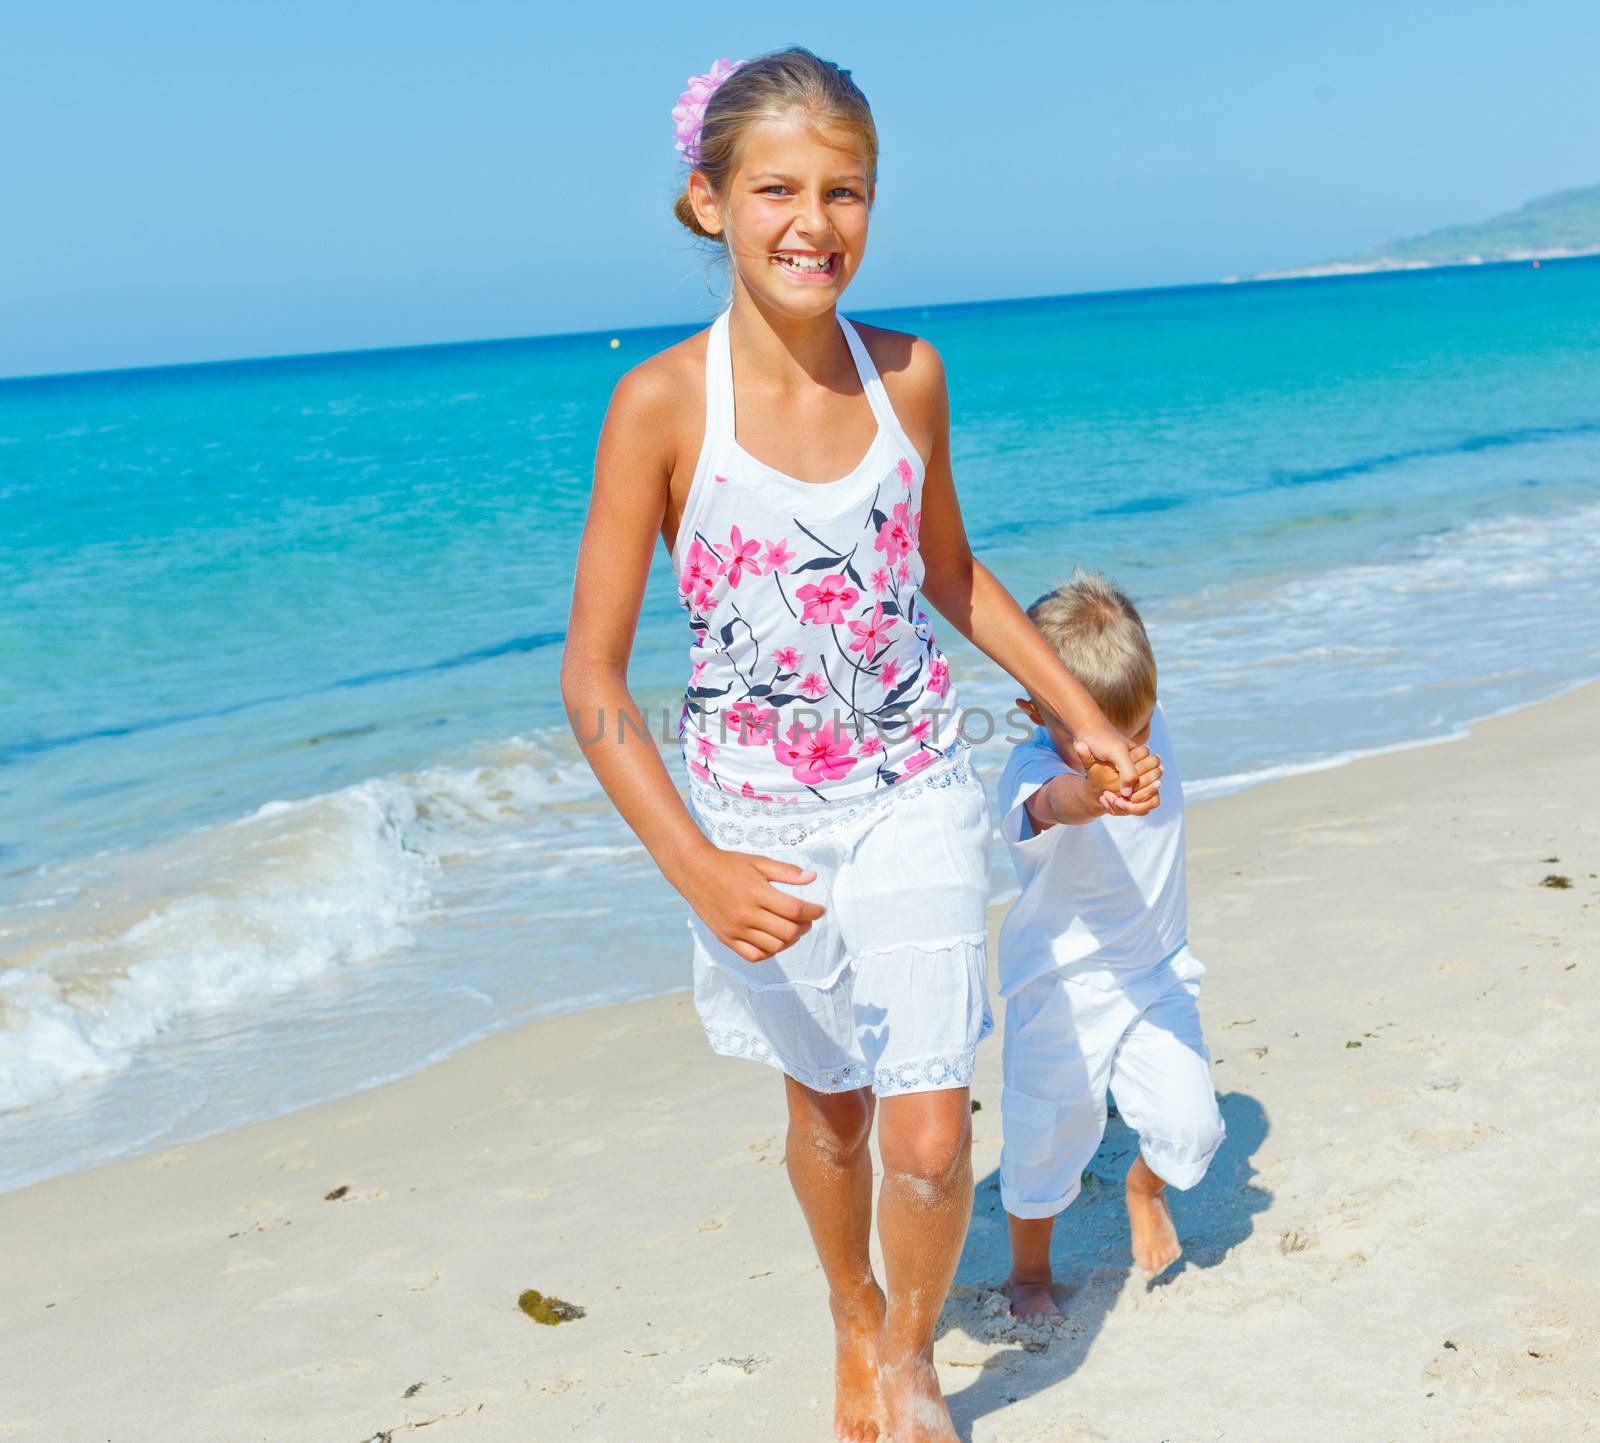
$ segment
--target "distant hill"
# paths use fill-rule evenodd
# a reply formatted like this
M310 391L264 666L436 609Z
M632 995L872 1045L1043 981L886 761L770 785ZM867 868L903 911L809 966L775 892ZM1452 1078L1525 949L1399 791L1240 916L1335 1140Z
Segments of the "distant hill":
M1252 280L1332 275L1600 254L1600 184L1555 193L1530 201L1518 209L1475 224L1454 225L1395 242L1353 258L1294 269L1259 273Z

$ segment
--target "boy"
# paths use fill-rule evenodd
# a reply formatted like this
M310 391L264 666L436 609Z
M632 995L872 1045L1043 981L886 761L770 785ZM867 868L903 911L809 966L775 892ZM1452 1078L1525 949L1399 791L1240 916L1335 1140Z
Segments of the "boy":
M1082 574L1034 604L1028 616L1114 724L1150 751L1133 798L1119 802L1111 769L1085 770L1069 730L1030 698L1017 703L1038 728L1031 739L1015 747L999 784L1001 827L1022 889L999 934L1000 992L1007 1001L1004 1027L1001 1186L1010 1226L1013 1267L1006 1286L1013 1314L1032 1320L1060 1318L1051 1294L1049 1247L1054 1218L1073 1201L1104 1133L1107 1087L1141 1144L1125 1183L1134 1262L1148 1281L1163 1272L1182 1252L1162 1193L1168 1184L1184 1190L1200 1181L1224 1134L1196 1008L1202 966L1188 950L1182 792L1157 695L1156 665L1142 621L1131 602L1103 578Z

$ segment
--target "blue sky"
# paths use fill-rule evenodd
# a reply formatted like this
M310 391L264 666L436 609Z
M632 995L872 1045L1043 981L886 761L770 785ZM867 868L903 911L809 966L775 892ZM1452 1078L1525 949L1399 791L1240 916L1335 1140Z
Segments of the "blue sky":
M0 376L643 325L705 316L715 278L669 214L678 179L668 113L685 76L712 61L799 41L851 67L874 105L883 139L881 188L869 261L850 296L854 308L1180 283L1333 257L1442 223L1481 218L1547 191L1600 180L1592 81L1600 66L1600 23L1591 0L1361 1L1318 6L1261 0L1068 0L1052 4L880 3L817 7L814 22L786 25L768 5L375 0L72 3L11 8L0 53L0 125L8 139L0 179Z

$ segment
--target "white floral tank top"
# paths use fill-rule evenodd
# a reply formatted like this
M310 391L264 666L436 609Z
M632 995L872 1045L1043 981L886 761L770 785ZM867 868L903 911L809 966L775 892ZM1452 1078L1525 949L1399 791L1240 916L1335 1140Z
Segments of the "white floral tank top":
M849 321L838 318L878 425L870 450L848 475L829 483L805 483L757 461L735 439L734 395L727 311L711 327L707 354L706 423L703 445L671 555L681 600L690 617L691 671L679 727L688 772L701 785L765 801L811 802L856 798L915 774L957 745L957 718L951 674L918 600L924 572L918 545L924 465L900 426L871 357Z

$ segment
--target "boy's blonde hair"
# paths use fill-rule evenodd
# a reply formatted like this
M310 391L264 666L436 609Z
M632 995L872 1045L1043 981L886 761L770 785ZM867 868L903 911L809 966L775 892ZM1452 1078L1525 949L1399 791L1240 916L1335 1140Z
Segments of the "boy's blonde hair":
M1101 575L1076 570L1072 581L1040 597L1028 610L1029 617L1059 657L1099 705L1109 721L1128 734L1139 729L1147 719L1157 699L1157 666L1144 624L1131 600Z

